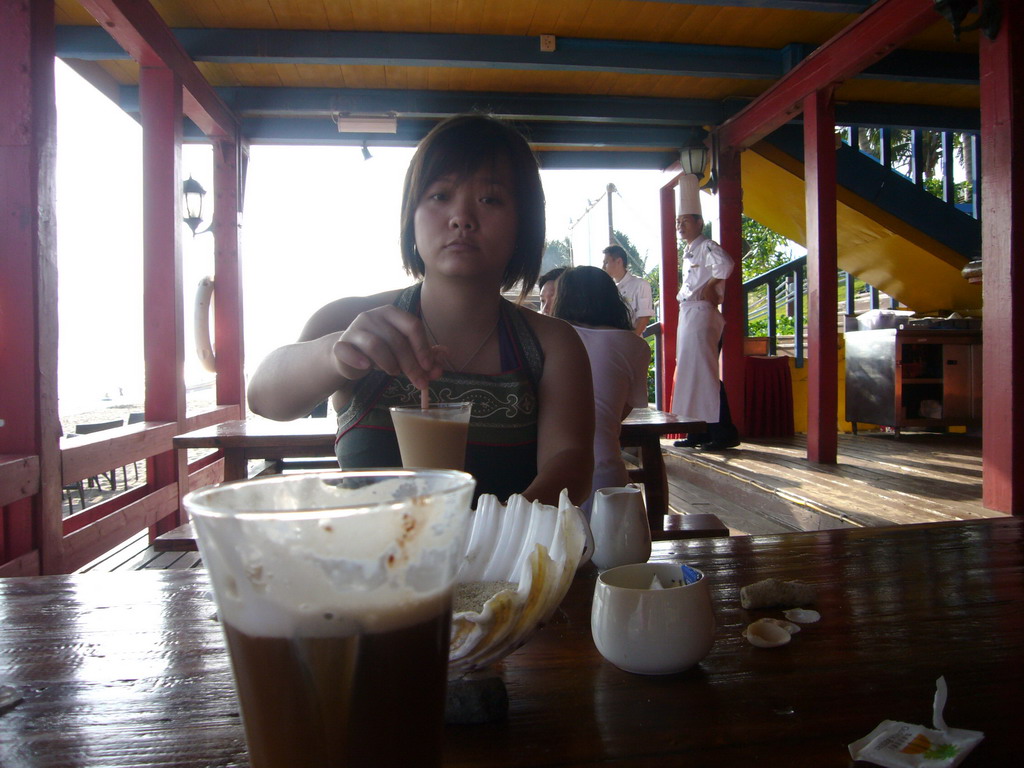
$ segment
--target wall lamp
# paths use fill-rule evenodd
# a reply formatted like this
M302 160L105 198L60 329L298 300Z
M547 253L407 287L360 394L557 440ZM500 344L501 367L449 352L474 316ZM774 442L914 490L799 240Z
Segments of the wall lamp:
M183 192L186 214L183 220L192 230L193 236L210 231L211 226L201 231L197 231L203 220L202 216L203 202L206 192L202 185L191 176L183 182Z
M695 175L699 178L703 178L708 158L708 149L702 142L701 144L685 147L680 150L680 168L682 173Z

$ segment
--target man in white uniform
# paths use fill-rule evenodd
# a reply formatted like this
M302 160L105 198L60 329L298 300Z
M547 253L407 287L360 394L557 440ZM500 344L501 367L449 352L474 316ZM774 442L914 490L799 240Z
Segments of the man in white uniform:
M631 311L632 322L636 333L641 336L654 314L651 286L647 281L630 273L627 268L628 253L620 246L612 245L603 250L604 258L602 266L605 272L615 280L617 288Z
M738 432L732 423L724 388L719 380L719 358L724 319L718 307L724 296L724 281L732 271L735 261L718 244L703 235L704 224L699 199L699 183L696 176L687 174L680 179L677 224L681 237L688 243L683 255L681 287L677 297L680 303L677 337L676 369L671 410L679 416L694 418L707 422L708 429L705 433L688 435L686 439L675 442L675 446L708 450L721 450L739 445Z

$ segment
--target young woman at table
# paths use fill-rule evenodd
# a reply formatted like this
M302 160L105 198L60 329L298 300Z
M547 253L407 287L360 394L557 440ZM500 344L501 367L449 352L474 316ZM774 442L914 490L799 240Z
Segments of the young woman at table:
M592 483L592 493L601 488L624 486L628 481L628 472L622 459L619 438L622 419L635 407L647 408L647 372L650 359L649 345L634 332L630 310L623 300L613 279L600 268L583 266L568 269L558 278L554 304L554 316L572 324L586 347L591 367L595 398L594 471ZM591 498L583 507L589 514Z
M419 404L421 388L429 388L431 401L473 401L466 469L477 477L478 492L493 493L503 501L513 493L554 505L564 487L577 504L589 494L592 468L593 402L586 350L570 326L507 301L500 293L519 284L521 298L532 288L539 272L544 242L544 199L537 163L524 138L506 123L481 115L462 115L441 122L421 142L406 174L401 215L401 253L406 270L420 281L405 290L335 300L312 315L296 343L275 350L258 366L247 391L253 412L279 421L302 417L329 395L339 415L338 457L342 468L402 466L388 406Z

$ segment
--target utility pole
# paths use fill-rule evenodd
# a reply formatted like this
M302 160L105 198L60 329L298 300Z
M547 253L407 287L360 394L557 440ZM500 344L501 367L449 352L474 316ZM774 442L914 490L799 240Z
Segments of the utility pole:
M612 199L613 193L617 191L615 186L612 182L606 185L606 191L608 207L608 241L609 245L614 245L615 241L613 223L613 208Z

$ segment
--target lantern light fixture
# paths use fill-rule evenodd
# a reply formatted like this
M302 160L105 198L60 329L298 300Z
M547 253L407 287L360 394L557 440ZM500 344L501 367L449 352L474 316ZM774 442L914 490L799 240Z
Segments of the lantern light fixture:
M207 192L201 184L190 175L188 179L183 182L183 192L186 215L183 220L192 230L193 236L204 232L211 231L209 227L201 232L197 231L202 222L203 201Z
M680 168L682 173L695 175L700 178L703 177L708 158L708 149L705 144L701 143L691 146L685 147L680 150Z

